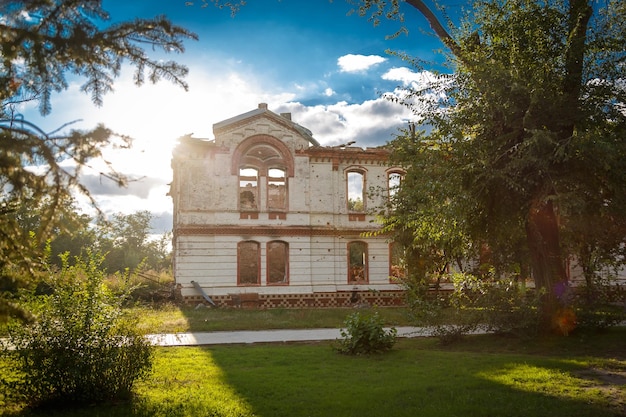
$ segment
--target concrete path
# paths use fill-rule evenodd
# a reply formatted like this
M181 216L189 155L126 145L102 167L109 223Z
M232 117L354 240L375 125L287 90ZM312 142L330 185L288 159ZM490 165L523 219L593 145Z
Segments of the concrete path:
M300 329L296 330L271 330L249 331L227 331L211 332L189 333L163 334L147 335L153 344L160 346L185 346L231 344L274 343L336 340L341 338L340 329ZM396 327L398 333L398 337L407 337L430 336L429 330L419 327Z

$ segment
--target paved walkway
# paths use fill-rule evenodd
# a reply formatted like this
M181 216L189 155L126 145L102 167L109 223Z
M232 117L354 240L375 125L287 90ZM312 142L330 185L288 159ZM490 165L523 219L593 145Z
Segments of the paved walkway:
M155 345L162 346L184 346L230 344L274 343L281 342L295 342L318 341L336 340L341 338L340 329L299 329L295 330L270 330L248 331L230 331L187 333L147 335L148 337ZM398 333L398 337L409 337L430 336L429 330L419 327L396 327Z
M302 342L313 341L330 341L342 338L340 329L324 328L320 329L297 329L230 331L202 332L166 334L151 334L146 336L154 345L166 347L235 344L272 343ZM401 326L396 328L398 337L404 338L421 337L431 336L430 330L422 327ZM12 349L7 338L0 338L0 344ZM479 330L474 333L485 333Z

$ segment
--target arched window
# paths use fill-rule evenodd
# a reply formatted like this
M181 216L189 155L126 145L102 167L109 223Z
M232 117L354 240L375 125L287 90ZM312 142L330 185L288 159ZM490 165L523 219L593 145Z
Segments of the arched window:
M360 241L357 241L348 243L348 284L360 284L368 282L368 262L367 243Z
M398 171L392 171L388 173L388 195L391 197L395 195L399 189L401 183L403 178L403 173Z
M243 241L238 244L238 285L260 285L260 246L258 242L252 241Z
M247 167L239 169L239 206L241 211L258 211L259 203L259 195L258 191L259 173L257 169Z
M349 212L365 212L365 177L363 172L352 170L347 172L347 204Z
M283 211L287 209L287 198L286 174L285 170L278 168L271 168L268 170L267 181L267 195L268 197L267 202L268 210L272 211L273 210Z
M391 282L398 282L406 278L405 252L403 247L400 243L396 242L392 242L389 246L389 276Z
M272 241L267 243L267 285L289 284L288 273L288 243L281 241Z
M279 212L284 217L288 207L288 178L294 177L294 161L289 148L280 140L269 135L253 135L240 143L234 152L231 164L231 172L234 176L239 171L240 202L239 207L241 211L258 211ZM245 191L255 191L255 200L251 208L248 199L250 194ZM244 191L246 198L240 198ZM257 189L249 190L247 186Z

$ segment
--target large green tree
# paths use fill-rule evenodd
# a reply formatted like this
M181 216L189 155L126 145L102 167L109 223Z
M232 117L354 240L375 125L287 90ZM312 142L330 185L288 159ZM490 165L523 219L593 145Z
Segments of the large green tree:
M56 132L45 132L18 114L18 106L25 102L36 102L42 115L51 113L51 95L68 88L68 77L84 80L81 89L99 106L105 94L112 91L114 82L125 64L135 68L134 80L137 85L167 79L186 89L185 76L188 70L176 62L163 60L161 56L150 57L144 48L159 49L165 52L184 52L183 41L197 36L183 28L174 25L164 16L113 23L99 0L16 0L0 2L0 158L0 266L9 263L21 263L32 266L30 249L40 247L54 229L58 227L73 193L79 192L89 197L89 191L80 183L81 170L95 159L101 158L103 149L109 146L130 146L131 139L115 133L101 125L89 131L72 130L66 133L62 125ZM37 208L40 217L35 230L23 230L13 214L25 207ZM126 184L127 178L110 166L102 175L122 186Z
M598 249L605 255L611 255L626 242L626 165L626 51L626 7L622 1L595 2L588 0L481 0L473 2L470 11L458 27L442 24L422 0L406 0L408 4L420 10L446 48L451 74L440 74L427 88L406 91L398 100L421 109L425 131L414 135L402 135L390 144L399 162L407 167L406 185L397 194L396 213L386 220L387 229L403 234L417 230L412 224L422 225L425 213L437 213L448 221L442 232L454 231L464 237L462 246L487 244L493 256L509 266L528 260L536 286L546 294L543 300L543 323L547 328L564 301L563 289L568 285L564 258L583 247ZM382 6L382 2L362 2L361 12L380 12L371 3ZM607 227L607 234L596 232L599 227Z

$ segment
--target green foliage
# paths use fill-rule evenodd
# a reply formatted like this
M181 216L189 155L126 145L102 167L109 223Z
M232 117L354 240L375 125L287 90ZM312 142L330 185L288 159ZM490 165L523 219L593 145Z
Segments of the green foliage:
M390 143L396 164L405 167L406 175L383 222L386 230L405 246L418 265L412 272L423 276L440 271L442 263L453 262L457 256L477 260L483 247L489 249L489 263L495 267L498 277L511 275L516 268L522 279L532 276L542 297L540 319L544 328L553 325L563 301L556 292L568 280L563 266L566 254L580 256L591 269L601 264L589 261L592 255L605 261L617 258L626 241L625 191L626 171L626 126L623 51L626 33L623 29L626 8L621 1L611 0L601 4L585 0L514 1L476 0L460 26L448 33L421 1L411 2L427 19L449 52L448 63L454 74L431 75L427 83L406 90L392 98L419 112L421 129L409 130Z
M464 196L459 173L448 159L448 152L419 133L407 132L407 135L398 137L388 145L392 153L392 161L393 165L410 166L400 183L400 187L390 199L389 209L380 219L383 224L382 231L392 233L396 242L405 248L407 268L410 274L424 280L430 275L442 271L449 263L456 263L458 259L467 259L475 256L476 248L472 245L470 223L462 216L470 199Z
M452 275L453 288L451 292L439 293L429 292L424 284L414 279L402 283L404 288L411 317L415 324L431 328L434 336L438 337L443 344L449 344L460 340L463 336L479 330L508 334L523 338L537 336L539 329L539 309L541 293L527 288L525 284L511 279L496 279L492 276L478 276L466 273L457 273Z
M517 282L511 279L487 279L465 274L457 274L454 280L454 290L450 300L453 308L463 311L471 311L477 324L483 326L484 330L510 334L523 338L537 336L539 329L539 316L540 292L528 289L523 282Z
M56 233L55 228L64 224L61 220L71 206L73 193L79 192L95 203L81 180L83 169L98 159L107 167L99 174L119 185L125 185L129 180L102 159L103 150L112 147L124 148L130 146L131 139L100 125L88 131L67 130L65 125L52 132L45 132L19 114L20 107L26 102L38 103L41 114L51 113L51 96L70 87L65 76L72 75L85 81L81 88L99 106L105 94L110 92L123 64L129 64L135 68L134 80L136 85L167 79L184 88L187 68L175 62L150 58L144 47L170 52L184 52L183 41L197 36L161 17L111 23L109 14L103 9L100 1L65 0L0 2L0 30L2 41L0 45L0 202L0 267L10 264L24 264L31 269L37 266L38 250ZM38 211L36 228L22 228L19 221L23 211ZM36 245L30 246L29 232L35 232Z
M97 227L99 249L106 254L104 265L107 271L112 273L129 269L134 270L143 264L147 268L159 271L169 267L171 259L168 244L171 240L171 235L167 233L157 240L150 240L152 213L146 210L128 214L116 213L110 221L102 222Z
M574 311L576 326L585 329L601 330L611 326L615 326L626 320L626 290L622 287L615 285L611 276L602 277L598 275L592 282L575 288L572 294L571 304Z
M8 343L16 349L3 352L12 362L19 378L11 381L2 381L10 395L23 397L26 402L33 404L52 403L90 403L128 398L135 382L150 370L153 348L137 330L136 323L125 317L121 308L125 295L113 293L104 285L104 274L101 268L102 256L91 255L87 260L77 260L74 265L70 265L66 255L61 270L51 275L49 284L53 291L50 295L44 297L35 322L31 324L15 324L10 327Z
M344 338L338 342L334 349L341 353L351 355L361 355L366 354L379 353L390 350L394 346L396 339L397 331L394 327L388 330L384 330L384 324L378 312L370 312L366 313L356 312L347 317L344 323L345 329L341 329L341 336Z
M148 269L143 262L134 270L127 269L123 272L119 272L109 275L106 281L106 286L114 292L122 292L130 286L130 290L127 291L128 298L126 306L145 303L149 305L158 305L173 301L175 297L174 291L175 283L171 271L164 271L158 272Z
M348 209L351 211L360 212L364 211L364 205L362 199L360 198L352 199L354 198L349 198L348 201Z
M477 330L481 324L481 318L479 312L473 308L466 308L461 301L462 299L456 291L452 295L448 294L430 294L425 291L412 291L408 290L406 294L411 317L415 325L426 327L430 329L432 335L437 338L441 344L447 345L458 341L464 336Z

